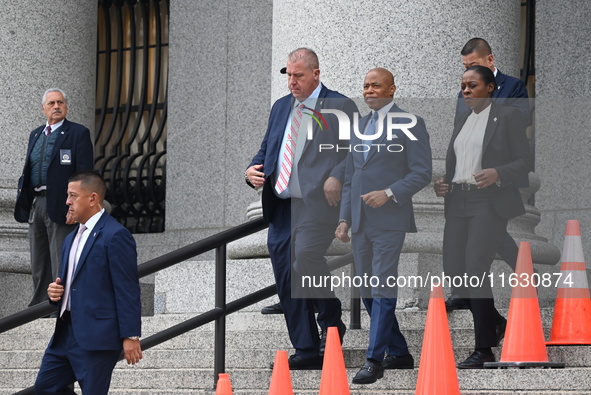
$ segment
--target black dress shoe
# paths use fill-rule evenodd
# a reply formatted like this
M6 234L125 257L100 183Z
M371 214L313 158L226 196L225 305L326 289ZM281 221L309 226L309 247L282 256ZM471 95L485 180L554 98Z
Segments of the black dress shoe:
M501 341L504 338L506 329L507 321L505 318L501 324L496 325L495 329L497 344L497 346L499 346Z
M321 370L322 368L323 358L319 356L315 357L305 358L294 354L288 357L288 363L290 370ZM269 366L271 370L274 368L274 362L271 362Z
M355 384L370 384L375 382L383 377L384 371L381 363L373 361L367 360L364 364L362 368L356 374L352 381Z
M321 356L306 358L293 354L288 358L288 362L290 370L322 370L323 359Z
M449 312L454 310L465 309L469 309L470 307L468 303L465 299L457 297L456 298L453 294L445 301L446 311Z
M399 356L389 355L385 357L382 363L382 367L385 369L414 369L414 359L411 353L403 356Z
M495 358L494 355L487 355L479 351L474 351L466 360L457 365L457 368L462 369L482 369L485 362L495 362Z
M272 305L266 306L265 307L261 309L261 314L283 314L283 309L280 303L277 303Z
M319 352L320 356L323 356L325 351L326 346L327 330L328 329L322 329L320 335L320 347ZM341 345L342 345L344 336L346 331L346 326L341 320L337 326L337 327L339 335Z

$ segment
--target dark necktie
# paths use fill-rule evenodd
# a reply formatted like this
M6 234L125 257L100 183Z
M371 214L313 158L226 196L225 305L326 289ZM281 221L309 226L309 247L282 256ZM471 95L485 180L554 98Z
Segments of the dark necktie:
M378 117L378 112L374 111L372 115L371 119L365 131L364 135L374 135L375 133L376 128L376 124ZM365 140L362 142L366 145L368 149L363 152L364 158L366 161L369 153L369 148L374 140Z

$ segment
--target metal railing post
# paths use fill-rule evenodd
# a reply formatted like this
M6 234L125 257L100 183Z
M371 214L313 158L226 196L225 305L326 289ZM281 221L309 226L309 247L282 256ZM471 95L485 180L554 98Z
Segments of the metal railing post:
M215 263L215 309L221 309L222 313L215 321L214 359L214 388L216 387L219 373L225 373L225 348L226 326L226 266L226 243L216 248Z
M361 329L360 316L360 295L359 288L355 287L351 287L351 293L350 322L350 329ZM350 263L352 278L355 278L356 272L354 263Z

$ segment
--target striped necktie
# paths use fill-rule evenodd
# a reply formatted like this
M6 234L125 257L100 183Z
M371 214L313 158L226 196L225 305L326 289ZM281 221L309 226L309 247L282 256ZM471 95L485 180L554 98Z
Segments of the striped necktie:
M288 186L293 165L293 160L295 156L296 144L298 137L298 132L302 123L304 104L301 104L296 107L291 120L290 132L288 132L288 136L285 147L285 151L283 155L281 167L275 186L277 193L282 193Z

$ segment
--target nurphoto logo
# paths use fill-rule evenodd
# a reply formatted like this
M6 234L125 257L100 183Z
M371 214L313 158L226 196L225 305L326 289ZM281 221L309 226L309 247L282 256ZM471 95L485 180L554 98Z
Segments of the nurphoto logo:
M379 125L375 133L371 134L364 134L359 129L359 115L357 112L353 113L353 121L351 122L348 115L342 111L334 109L321 109L320 112L304 107L312 112L307 114L319 125L320 129L328 131L328 125L322 114L332 114L336 116L338 121L338 129L339 141L344 141L349 142L351 139L351 130L353 130L354 135L362 141L362 143L353 145L349 144L344 146L331 144L320 144L319 148L319 152L326 150L343 150L359 152L367 152L373 147L379 151L383 148L391 152L401 152L405 148L399 144L375 144L371 142L382 138L384 131L383 123L384 117L380 115L376 124ZM400 137L394 131L400 131L406 135L410 140L414 141L418 140L410 130L417 124L417 119L415 115L403 112L393 112L386 115L386 139L389 143ZM309 121L307 131L307 140L313 140L313 123Z

